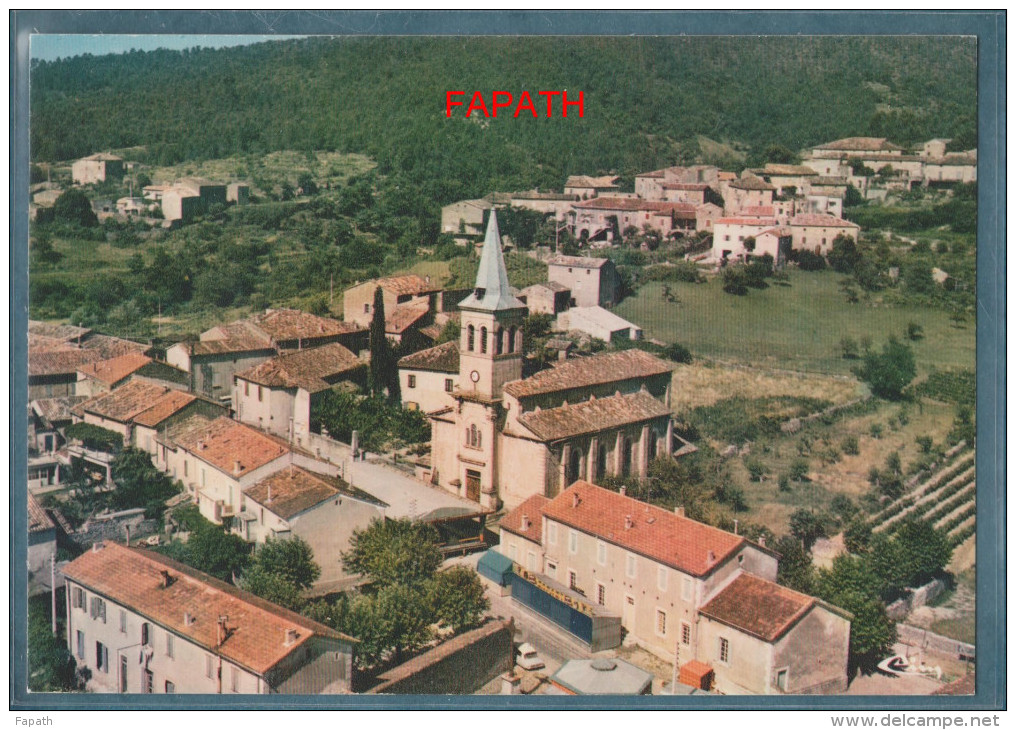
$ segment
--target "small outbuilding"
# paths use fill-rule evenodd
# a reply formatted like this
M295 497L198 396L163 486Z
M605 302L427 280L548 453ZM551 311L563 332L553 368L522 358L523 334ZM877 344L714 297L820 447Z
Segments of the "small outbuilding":
M567 661L550 679L551 685L565 695L601 695L605 694L624 695L652 695L652 674L623 660L602 657L594 659L576 659Z

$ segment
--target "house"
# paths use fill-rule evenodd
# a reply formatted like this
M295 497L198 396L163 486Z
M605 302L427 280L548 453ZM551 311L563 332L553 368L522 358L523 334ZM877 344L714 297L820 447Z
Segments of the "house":
M365 328L369 326L373 316L374 297L377 287L382 290L386 320L394 315L396 309L401 305L426 303L428 308L432 308L432 298L442 289L436 283L432 283L429 276L424 277L414 274L406 274L373 280L354 286L346 290L343 296L343 315L345 323L355 323Z
M458 341L444 343L401 358L398 363L402 403L404 408L429 413L452 405L454 401L452 394L459 385L459 345Z
M241 492L262 479L296 462L292 450L285 441L225 417L209 419L200 415L194 415L180 421L157 436L156 466L182 482L204 517L217 524L232 520L241 510Z
M49 398L76 394L79 366L103 360L107 360L133 352L146 352L149 348L144 344L96 333L92 329L70 325L57 325L30 320L28 324L28 369L29 399Z
M340 478L317 474L301 467L291 466L266 477L241 493L240 511L235 523L237 532L247 541L261 543L269 539L286 539L297 536L307 542L313 552L314 560L321 568L321 575L315 584L319 587L349 583L354 574L345 572L340 553L349 548L353 531L366 529L374 519L384 519L386 504L363 491L354 488Z
M926 160L924 170L924 183L930 186L957 183L973 183L977 181L977 156L967 153L950 154L939 157L930 157Z
M746 172L769 183L775 187L775 195L780 196L794 196L802 194L810 185L813 180L819 177L819 173L810 167L803 165L780 164L768 163L762 168L752 169Z
M650 459L672 454L673 432L668 402L672 367L647 353L633 350L563 361L528 378L522 378L523 343L521 325L527 308L511 292L500 250L496 214L489 225L473 294L459 305L462 321L459 345L459 384L452 394L454 404L429 414L432 426L431 481L484 507L518 504L534 493L554 495L577 478L595 479L607 474L645 473Z
M831 216L816 214L805 214L796 216L790 220L789 226L792 231L793 249L812 251L817 254L826 255L832 248L833 241L838 235L843 235L857 241L860 228L857 224Z
M163 216L166 221L180 220L185 223L196 216L204 214L214 205L226 206L227 200L226 185L188 176L178 181L174 185L160 191Z
M836 160L838 159L859 158L868 156L891 157L902 155L902 148L889 142L886 138L868 137L849 137L814 147L809 154L811 158ZM818 171L822 174L833 174L829 172Z
M548 280L568 288L571 292L571 306L596 306L611 307L619 298L619 280L614 263L609 259L558 255L548 261Z
M713 239L712 258L718 262L731 257L735 259L742 257L755 254L755 249L749 249L753 238L757 249L758 237L764 232L778 228L778 223L776 217L763 217L733 216L721 218L715 221ZM774 260L779 257L774 256Z
M318 347L295 351L274 357L237 373L234 377L232 393L232 408L238 421L256 426L278 436L301 443L310 431L311 414L321 396L339 384L348 384L357 389L366 383L366 363L340 344L331 343Z
M597 176L574 175L568 177L564 186L564 195L577 196L583 199L593 198L605 193L615 192L619 189L617 176Z
M27 496L28 524L27 565L28 573L28 595L32 596L46 591L53 587L52 572L56 557L56 525L32 493Z
M107 541L98 544L62 569L66 580L66 641L80 668L90 671L88 690L103 693L155 694L328 694L350 693L354 639L152 551L135 549Z
M441 213L441 232L455 236L457 241L462 238L463 242L482 235L490 212L494 207L491 201L484 199L472 199L459 201L443 207ZM347 315L346 320L350 321Z
M367 347L367 329L349 321L342 321L294 309L267 309L252 316L246 321L255 332L266 338L278 352L316 347L331 343L338 343L355 353Z
M560 282L554 281L538 283L524 289L519 293L518 298L525 303L531 314L542 313L556 316L567 309L572 296L571 290Z
M584 240L618 240L628 228L634 228L640 232L647 227L665 236L677 233L686 233L696 230L697 221L696 210L697 204L641 200L633 197L598 197L573 204L571 225L574 235Z
M82 365L77 370L76 395L91 397L114 389L134 378L144 378L150 381L163 383L171 387L186 388L189 380L188 374L168 364L156 361L140 352L132 352L112 359L93 362Z
M124 175L124 165L122 157L107 153L98 153L87 157L79 159L72 164L72 179L75 184L85 185L102 183L106 181L121 180Z
M775 583L779 558L768 549L739 536L684 517L682 511L671 512L580 480L552 499L530 498L502 520L500 551L519 565L511 579L514 600L517 582L524 597L542 582L559 583L591 604L619 618L635 642L664 659L673 661L677 647L681 664L696 660L714 670L717 689L728 694L832 693L846 689L850 622L847 613ZM521 569L522 554L528 567Z
M249 193L250 189L248 184L242 183L238 183L234 182L226 185L226 202L239 205L244 205L248 203L249 199Z
M776 190L775 186L756 176L746 171L740 178L726 184L723 190L724 208L725 215L736 216L749 206L772 206Z
M515 192L510 194L510 206L534 211L553 216L558 223L567 220L571 206L580 199L578 195L532 190L534 191ZM479 227L478 232L482 235L483 229Z
M627 340L634 341L642 339L642 329L636 325L599 306L591 307L575 307L562 312L558 315L555 329L562 331L577 330L608 343L613 343L619 340Z
M403 351L417 349L424 344L434 341L422 333L423 328L433 319L428 301L416 301L396 306L391 312L386 307L385 330L385 337L397 345L402 345Z

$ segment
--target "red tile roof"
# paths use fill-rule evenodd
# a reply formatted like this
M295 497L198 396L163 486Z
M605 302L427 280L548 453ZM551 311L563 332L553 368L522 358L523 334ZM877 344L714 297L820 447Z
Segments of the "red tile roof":
M66 342L86 337L91 333L91 329L67 324L53 324L42 321L29 320L27 329L30 336L38 336Z
M137 415L133 419L134 423L146 427L155 428L164 421L182 410L197 399L196 395L181 391L171 389L158 398L150 407Z
M663 509L579 480L543 507L542 512L547 518L575 528L693 576L704 576L747 543L744 538L684 517Z
M619 177L610 175L597 177L582 175L574 175L567 178L565 187L579 187L602 188L617 187L616 181Z
M739 211L742 216L766 218L772 218L775 214L774 206L745 206Z
M339 478L319 475L297 466L291 466L277 472L244 491L244 496L267 509L281 518L287 520L334 497L345 495L353 497L383 506L387 505L368 494L352 487Z
M108 360L104 360L86 364L78 368L78 372L108 385L114 385L138 370L152 361L152 359L139 352L131 352Z
M550 502L549 498L538 494L530 497L506 515L500 522L500 528L532 541L538 544L542 544L542 508ZM528 519L528 527L524 529L524 517Z
M250 322L276 342L304 339L309 339L339 335L362 331L364 328L354 324L315 315L295 309L269 309L264 312L251 317Z
M458 340L441 344L434 347L416 352L400 359L398 365L400 369L422 370L449 373L458 373L460 357Z
M74 375L80 366L102 359L102 354L96 351L65 347L41 349L32 346L30 341L28 356L28 376Z
M774 226L778 222L773 218L745 217L725 217L715 220L714 225L731 225L764 226Z
M398 306L386 315L385 332L389 334L401 335L427 315L429 311L429 305L423 301L415 303L409 303Z
M777 164L767 163L763 169L756 171L762 174L778 176L817 176L818 174L815 170L810 167L801 165Z
M790 222L791 226L828 227L853 228L860 228L855 223L828 215L818 214L802 214L792 218Z
M238 373L235 377L268 387L281 388L301 388L311 393L315 393L329 388L333 379L356 371L364 367L365 363L345 347L337 343L331 343L324 346L304 349L278 356Z
M776 641L804 616L817 602L815 598L797 592L773 582L746 573L742 573L699 610L701 614L768 642Z
M67 578L126 607L172 632L211 651L217 651L227 660L261 675L304 646L311 637L320 636L352 642L357 641L328 627L285 609L154 552L133 549L108 541L80 556L62 570ZM221 615L227 617L227 639L218 647L218 619ZM295 631L295 640L286 645L286 636L289 631ZM168 571L171 583L165 586L164 571ZM185 618L188 614L194 620L188 624Z
M33 495L29 492L27 505L28 511L28 524L29 532L40 532L54 528L55 524Z
M504 391L517 398L539 395L633 379L645 378L671 372L672 368L669 364L644 351L634 349L625 351L604 353L588 357L566 360L524 379L510 382L504 386Z
M704 191L710 188L710 185L703 183L666 182L661 184L662 189L671 190L700 191Z
M775 191L776 187L759 178L750 175L730 182L729 186L733 188L745 190Z
M47 427L52 427L55 422L70 421L72 408L87 400L87 396L62 396L52 398L32 400L31 405L33 410Z
M529 411L519 416L519 422L542 440L551 441L620 427L624 425L642 422L670 415L670 408L645 391L630 394L617 395L554 408Z
M133 380L119 388L97 396L73 408L72 413L82 416L86 413L127 424L140 414L151 408L169 389L163 386L140 380Z
M100 355L99 359L108 360L132 352L143 352L149 349L145 344L107 335L97 334L92 334L80 344L82 349L96 352Z
M175 436L174 440L177 445L224 472L238 478L290 452L289 448L280 439L276 439L253 428L223 416L200 427L186 430ZM235 470L235 462L239 462L239 470Z
M572 207L578 209L612 210L631 211L647 211L659 214L667 214L694 211L694 205L687 203L678 203L659 201L649 201L638 198L605 197L601 196L584 201L580 203L575 203Z

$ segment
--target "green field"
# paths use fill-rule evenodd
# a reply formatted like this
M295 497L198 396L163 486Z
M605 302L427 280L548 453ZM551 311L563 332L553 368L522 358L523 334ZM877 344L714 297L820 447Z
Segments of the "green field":
M877 302L849 304L837 287L842 275L831 272L807 272L789 270L789 286L773 285L763 290L751 289L745 297L723 293L719 277L702 284L670 283L676 302L663 301L661 283L650 282L615 308L617 314L643 327L646 337L684 344L700 357L761 364L782 369L836 373L847 373L856 360L843 360L839 346L841 339L848 336L858 342L868 336L877 348L892 334L902 337L910 321L923 327L924 338L913 343L919 372L926 372L930 368L975 367L975 332L972 320L960 328L953 326L945 310L924 307L884 305Z

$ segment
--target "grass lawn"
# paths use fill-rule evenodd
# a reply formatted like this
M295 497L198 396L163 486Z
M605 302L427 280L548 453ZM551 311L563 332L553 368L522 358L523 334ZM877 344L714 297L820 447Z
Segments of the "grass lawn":
M651 282L616 307L616 314L642 326L647 337L685 344L696 356L761 364L774 368L844 374L856 361L842 359L839 344L842 338L850 337L858 342L869 336L877 348L891 333L901 337L912 320L923 327L925 338L913 344L919 371L926 372L928 368L975 367L975 330L972 321L962 328L955 328L944 310L918 307L881 305L877 302L850 304L838 289L839 274L832 272L807 272L789 270L789 286L771 286L764 290L750 290L746 296L735 296L724 293L718 276L703 284L669 283L677 302L664 302L661 283Z

